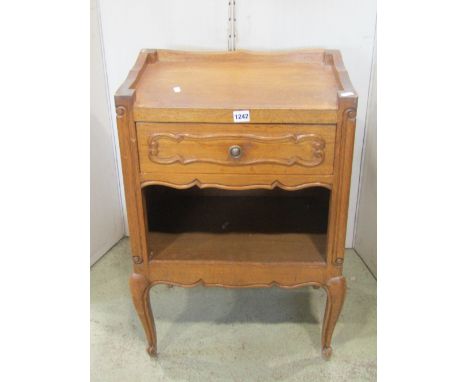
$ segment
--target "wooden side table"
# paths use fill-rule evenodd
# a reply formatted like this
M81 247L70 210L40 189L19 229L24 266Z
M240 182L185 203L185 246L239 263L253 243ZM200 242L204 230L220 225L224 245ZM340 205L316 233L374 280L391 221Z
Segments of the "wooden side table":
M322 332L322 353L327 359L331 354L331 337L345 298L346 282L342 274L357 102L357 97L338 51L308 50L275 53L239 52L202 53L161 50L143 50L115 98L134 271L129 280L133 301L146 333L149 355L156 356L156 334L149 296L151 286L161 283L186 287L200 285L233 288L278 286L284 288L309 286L322 287L328 292Z

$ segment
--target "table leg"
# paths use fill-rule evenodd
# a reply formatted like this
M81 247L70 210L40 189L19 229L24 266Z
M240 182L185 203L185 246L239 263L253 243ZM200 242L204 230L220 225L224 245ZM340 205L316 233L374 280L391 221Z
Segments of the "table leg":
M151 285L144 275L133 273L129 281L131 291L134 305L145 331L148 343L147 351L149 355L155 357L157 353L157 339L153 315L151 307L149 293Z
M331 342L334 329L342 308L346 292L346 280L342 275L328 280L327 284L324 286L327 292L327 300L323 322L322 335L322 354L324 358L329 359L332 353Z

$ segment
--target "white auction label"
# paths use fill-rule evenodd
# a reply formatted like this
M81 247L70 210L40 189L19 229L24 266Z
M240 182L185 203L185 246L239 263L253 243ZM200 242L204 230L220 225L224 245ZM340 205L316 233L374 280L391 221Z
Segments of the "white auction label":
M238 111L233 111L233 121L236 123L241 123L250 122L250 111L248 110L242 110Z

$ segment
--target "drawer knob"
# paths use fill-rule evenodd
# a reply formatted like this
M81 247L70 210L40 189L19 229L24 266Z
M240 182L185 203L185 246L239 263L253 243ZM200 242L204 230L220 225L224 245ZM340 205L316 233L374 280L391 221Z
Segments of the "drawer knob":
M242 154L241 147L237 145L234 145L229 148L229 153L232 158L239 158L241 155Z

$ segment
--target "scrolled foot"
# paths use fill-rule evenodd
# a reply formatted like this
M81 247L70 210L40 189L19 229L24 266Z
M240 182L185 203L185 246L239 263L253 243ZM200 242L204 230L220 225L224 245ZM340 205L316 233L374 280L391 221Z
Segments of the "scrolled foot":
M156 347L154 346L148 346L147 351L148 354L152 357L156 357L157 355Z
M330 347L324 347L322 350L322 356L325 360L329 360L332 354L333 349Z

